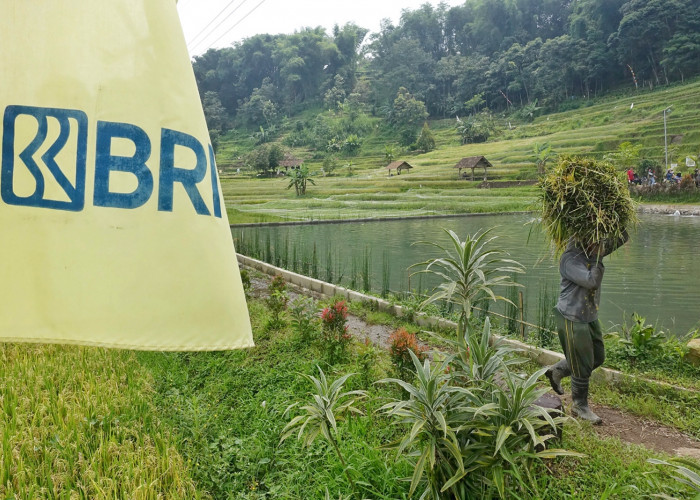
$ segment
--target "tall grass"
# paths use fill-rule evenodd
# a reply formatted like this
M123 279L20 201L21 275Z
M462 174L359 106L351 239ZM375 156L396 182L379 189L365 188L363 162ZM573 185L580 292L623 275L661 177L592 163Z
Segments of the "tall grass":
M390 290L391 265L389 253L385 251L383 255L382 262L382 283L381 296L384 298L388 297Z
M369 247L365 247L363 254L363 258L361 271L362 277L362 290L366 292L371 292L371 251Z
M543 280L540 284L538 299L537 320L539 327L536 332L535 344L544 347L550 347L554 345L556 335L553 333L556 329L556 324L553 312L557 298L556 292L551 290L547 282Z
M519 318L520 309L519 306L519 296L518 298L519 289L515 287L509 287L507 290L506 298L509 302L505 302L505 315L507 319L505 321L505 328L508 334L515 335L520 331ZM511 278L513 282L518 282L516 274L512 274Z
M0 497L28 499L39 498L163 498L184 499L205 497L191 479L189 467L177 450L171 437L158 421L152 401L153 392L151 375L137 362L133 353L126 351L73 347L0 344L0 398L2 405L0 428L2 443L0 458Z

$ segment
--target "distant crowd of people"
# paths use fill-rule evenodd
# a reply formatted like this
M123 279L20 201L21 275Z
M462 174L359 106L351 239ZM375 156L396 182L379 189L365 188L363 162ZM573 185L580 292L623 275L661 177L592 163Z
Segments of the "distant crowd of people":
M647 185L651 186L657 184L655 173L650 167L644 176L640 177L632 168L628 168L627 175L629 185ZM674 172L674 168L668 168L662 182L673 184L680 184L683 176L680 171ZM696 186L700 188L700 169L696 168L692 173L689 172Z

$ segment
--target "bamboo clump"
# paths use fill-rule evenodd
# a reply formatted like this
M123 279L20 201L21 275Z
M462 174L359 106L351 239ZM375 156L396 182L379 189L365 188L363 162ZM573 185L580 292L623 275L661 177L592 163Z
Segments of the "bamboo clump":
M562 156L556 166L538 182L543 228L547 237L552 243L557 254L563 252L569 240L574 239L584 248L610 238L617 239L638 223L635 204L630 196L628 186L621 173L617 172L612 164L581 156Z

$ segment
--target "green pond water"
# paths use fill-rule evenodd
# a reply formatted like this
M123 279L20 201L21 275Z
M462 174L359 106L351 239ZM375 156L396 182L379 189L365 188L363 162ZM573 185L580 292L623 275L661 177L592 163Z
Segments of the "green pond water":
M447 245L447 237L442 228L454 230L462 239L467 233L492 228L491 234L499 237L493 242L526 267L526 273L517 277L523 286L527 322L537 323L537 310L546 289L555 301L559 285L558 267L539 232L530 235L532 215L491 215L485 216L309 225L233 228L232 232L238 252L250 254L260 252L258 256L289 269L312 274L311 260L316 262L315 273L320 280L332 275L333 281L349 287L354 279L355 288L362 289L362 269L366 254L370 268L371 288L374 293L381 291L388 282L390 291L425 290L436 285L416 276L409 278L408 267L415 263L440 255L440 251L427 245L411 245L417 241L430 241ZM632 312L637 312L650 322L681 336L700 325L700 218L662 215L643 215L639 228L628 243L605 260L606 269L603 283L600 318L605 328L612 328L626 320L629 325Z

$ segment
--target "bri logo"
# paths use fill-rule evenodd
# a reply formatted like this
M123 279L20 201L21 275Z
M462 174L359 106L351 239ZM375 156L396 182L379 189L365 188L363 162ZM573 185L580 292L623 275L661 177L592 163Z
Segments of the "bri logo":
M3 118L2 165L0 171L0 195L6 204L79 212L85 208L88 149L88 118L84 112L77 110L11 105L6 107ZM152 143L146 132L138 126L126 123L98 121L96 126L93 206L135 210L150 200L155 190L153 174L147 163L151 157ZM173 212L174 184L180 184L197 214L221 218L221 208L213 149L210 144L207 149L193 136L163 127L160 137L160 161L158 167L157 210L164 212ZM110 183L111 174L130 177L131 191L116 190ZM176 148L186 152L187 158L194 158L194 168L176 166ZM208 172L211 185L211 206L207 205L198 186L205 181Z

